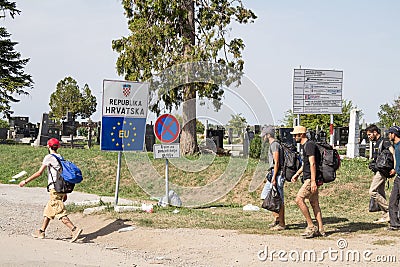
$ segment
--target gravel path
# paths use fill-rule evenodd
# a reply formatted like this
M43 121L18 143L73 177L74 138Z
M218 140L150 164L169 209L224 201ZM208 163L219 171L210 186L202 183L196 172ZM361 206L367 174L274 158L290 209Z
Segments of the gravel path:
M40 226L43 208L49 198L45 188L20 188L15 185L0 185L0 266L194 266L283 266L399 266L400 260L399 241L400 233L390 233L382 231L381 235L334 234L328 237L308 240L295 236L240 234L234 231L202 229L160 229L137 227L130 222L96 215L71 214L70 219L85 230L82 236L76 243L69 243L69 231L61 222L51 221L44 240L35 239L30 236L31 232ZM91 201L99 200L98 196L73 192L67 201L78 203L86 200ZM316 251L316 259L296 259L288 258L291 251L298 252L300 256L311 251ZM327 254L320 260L322 250L336 251L345 255L343 259ZM362 259L346 261L346 256L350 252L359 252ZM369 251L373 254L367 259L363 259L361 254ZM117 230L131 226L131 231L121 232ZM279 258L278 251L286 252L286 256ZM378 256L384 256L386 262L378 261ZM339 248L339 240L341 245L346 244L346 247Z

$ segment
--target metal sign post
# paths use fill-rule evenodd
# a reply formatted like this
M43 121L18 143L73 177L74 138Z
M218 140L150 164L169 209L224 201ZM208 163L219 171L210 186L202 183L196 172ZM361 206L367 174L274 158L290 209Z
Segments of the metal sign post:
M117 171L116 180L115 197L115 206L119 205L118 204L118 199L119 189L120 179L121 167L121 163L122 153L120 150L118 153L118 162Z
M164 114L157 118L154 127L154 132L156 137L162 142L168 144L155 144L153 147L154 159L165 158L165 190L167 205L171 204L170 203L169 194L169 175L168 171L169 163L169 158L180 158L180 149L179 144L169 144L175 141L178 137L180 132L180 126L178 121L173 115L169 114Z
M170 204L169 193L169 183L168 168L169 162L168 158L166 158L166 162L165 175L165 183L166 197L167 203L165 204L169 205Z

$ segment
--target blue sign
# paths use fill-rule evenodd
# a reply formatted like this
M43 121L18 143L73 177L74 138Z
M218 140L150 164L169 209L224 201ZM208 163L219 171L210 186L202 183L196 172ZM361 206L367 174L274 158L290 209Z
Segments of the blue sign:
M142 151L144 147L144 138L146 123L146 118L137 118L115 117L102 117L101 137L101 150L118 151Z

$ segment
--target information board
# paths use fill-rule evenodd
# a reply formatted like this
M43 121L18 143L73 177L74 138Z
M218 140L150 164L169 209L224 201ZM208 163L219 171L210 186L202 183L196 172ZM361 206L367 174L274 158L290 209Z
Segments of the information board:
M293 114L342 114L342 91L343 71L329 70L301 69L294 69L293 86Z

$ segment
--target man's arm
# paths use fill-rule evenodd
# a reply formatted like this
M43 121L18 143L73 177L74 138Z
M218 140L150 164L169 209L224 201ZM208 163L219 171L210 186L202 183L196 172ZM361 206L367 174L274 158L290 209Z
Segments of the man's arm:
M315 156L313 155L311 156L309 156L310 167L311 175L311 192L313 193L317 190L316 177L317 173L316 164Z
M394 167L389 173L391 176L396 174L395 165L396 167L396 162L395 151L393 146L390 146L389 149L390 152L392 153L394 161Z
M276 185L276 178L278 173L279 167L279 153L280 152L276 151L274 153L273 151L274 167L274 171L272 179L272 184L275 185Z
M24 186L31 181L41 176L44 171L47 167L46 165L41 165L40 169L29 177L29 178L26 179L21 181L19 184L20 187L23 187Z

